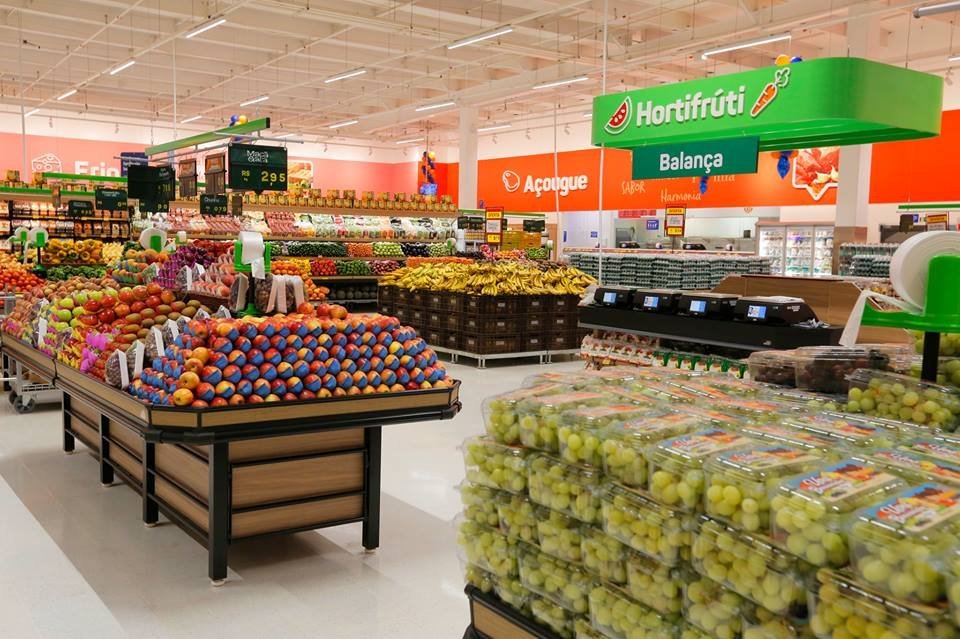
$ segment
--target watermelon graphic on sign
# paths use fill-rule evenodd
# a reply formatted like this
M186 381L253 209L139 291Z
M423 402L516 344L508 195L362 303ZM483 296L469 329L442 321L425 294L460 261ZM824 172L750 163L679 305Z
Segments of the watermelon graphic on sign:
M615 112L604 126L604 129L611 134L618 134L625 130L631 120L632 108L632 101L630 96L626 96Z

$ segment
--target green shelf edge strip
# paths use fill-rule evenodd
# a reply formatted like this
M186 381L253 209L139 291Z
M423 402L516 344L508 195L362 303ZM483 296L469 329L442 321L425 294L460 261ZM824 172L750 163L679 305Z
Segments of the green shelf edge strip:
M49 179L69 180L78 181L106 182L117 183L126 183L128 178L120 176L109 176L95 175L77 174L53 172L43 172L43 177Z
M928 204L906 204L898 206L898 210L920 210L929 209L933 210L948 209L960 209L960 203L932 203Z

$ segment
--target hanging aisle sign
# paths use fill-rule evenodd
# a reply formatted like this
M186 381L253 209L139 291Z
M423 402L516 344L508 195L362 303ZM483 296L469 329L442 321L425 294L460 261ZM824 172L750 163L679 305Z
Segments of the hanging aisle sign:
M502 236L504 224L504 212L502 207L492 207L485 210L485 243L493 245L500 245L503 240Z
M123 211L127 209L127 191L123 189L117 189L101 187L95 188L95 208L98 210L119 211Z
M943 80L938 76L857 58L826 58L596 97L593 106L592 143L598 146L630 148L745 137L758 137L760 150L783 150L931 137L940 134Z
M685 221L686 207L668 207L665 212L665 232L668 237L683 237L685 230Z
M232 189L257 192L268 191L287 191L287 151L286 147L242 144L231 144L228 149L228 186Z
M633 180L644 179L655 179L676 177L742 174L757 173L759 139L755 137L749 137L709 142L643 147L635 149L632 154L632 176Z

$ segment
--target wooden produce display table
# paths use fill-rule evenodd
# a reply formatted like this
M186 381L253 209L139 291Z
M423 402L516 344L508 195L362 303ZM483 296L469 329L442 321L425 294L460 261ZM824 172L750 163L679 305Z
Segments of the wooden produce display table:
M474 586L468 585L465 589L469 602L471 622L463 635L463 639L560 639L557 634L511 608L492 593L485 593Z
M229 547L234 541L361 522L363 547L371 551L379 546L381 426L392 424L452 418L460 410L459 381L451 388L281 403L233 406L200 410L147 405L72 368L54 363L54 384L63 391L63 450L73 453L77 439L98 456L101 485L111 485L117 477L142 495L142 519L149 528L157 523L160 512L208 549L208 576L216 586L226 579ZM3 354L30 367L39 353L28 346L7 340L2 347Z

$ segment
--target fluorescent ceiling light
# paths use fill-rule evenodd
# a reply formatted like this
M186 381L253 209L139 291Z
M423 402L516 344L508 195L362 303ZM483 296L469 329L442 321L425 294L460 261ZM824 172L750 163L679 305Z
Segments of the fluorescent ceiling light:
M915 18L919 18L938 14L953 11L960 10L960 1L953 1L918 7L914 10L913 14Z
M447 101L445 102L438 103L417 107L415 109L416 112L420 112L442 108L456 105L454 101Z
M586 112L581 115L585 118L592 117L592 111L590 112Z
M40 109L39 108L35 108L25 113L24 117L29 117L38 113Z
M956 55L954 55L948 58L949 63L950 62L955 62L960 61L960 54Z
M240 107L248 106L257 103L265 101L269 99L269 96L265 95L240 103Z
M447 49L451 50L508 34L514 31L513 27L509 26L505 26L495 30L482 34L461 39L447 45Z
M79 91L75 88L68 91L56 98L58 100L56 101L61 101L76 94Z
M394 144L400 145L413 143L422 141L425 139L422 137L418 138L416 138L398 141Z
M505 124L501 125L497 125L485 127L478 128L476 132L486 132L512 128L512 124Z
M131 59L126 62L116 67L109 71L109 75L113 76L128 68L132 67L136 62L135 60Z
M331 129L335 129L352 125L356 124L360 121L357 119L351 119L331 124L327 127Z
M354 77L367 73L367 70L364 68L358 68L338 74L329 77L324 80L324 83L330 83Z
M202 118L204 116L200 115L196 115L189 118L187 118L181 121L181 124L185 124L196 121Z
M227 22L226 18L220 18L204 24L185 35L186 40L192 38Z
M289 132L280 135L274 136L277 139L281 139L289 137L295 134L293 132Z
M588 80L587 76L583 75L565 79L546 82L534 85L533 89L539 90L551 88L584 81Z
M711 56L732 51L739 50L776 42L788 40L792 40L792 35L788 33L786 34L780 34L743 42L706 51L701 56L701 60L706 60Z

